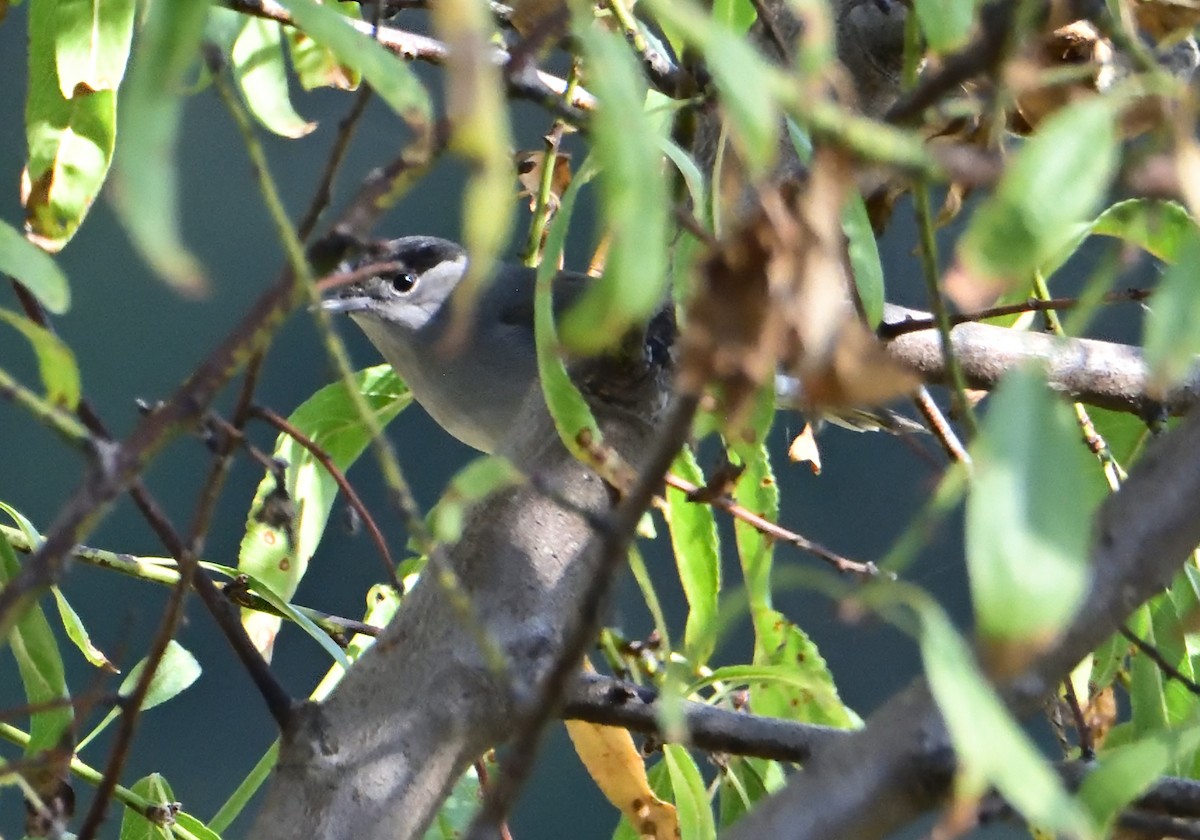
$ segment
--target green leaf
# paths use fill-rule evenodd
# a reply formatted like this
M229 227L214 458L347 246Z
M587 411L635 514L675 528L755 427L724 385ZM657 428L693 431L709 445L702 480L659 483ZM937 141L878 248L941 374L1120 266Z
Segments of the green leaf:
M610 240L602 279L588 287L581 300L564 318L561 329L565 346L586 356L614 346L624 338L631 327L647 320L663 302L667 279L667 246L669 201L657 132L645 110L646 88L629 48L620 36L592 25L576 28L590 64L604 69L588 81L601 104L591 120L594 161L600 166L603 229Z
M1146 360L1151 369L1151 386L1160 393L1187 377L1200 349L1200 285L1195 274L1195 267L1200 259L1200 233L1193 228L1186 236L1179 250L1177 262L1167 269L1150 304L1149 314L1146 319L1144 340Z
M51 589L54 596L60 617L67 635L91 665L102 668L114 673L120 672L102 651L92 642L89 634L81 618L71 605L58 587L54 585Z
M712 18L718 24L739 35L745 35L757 18L757 12L750 0L714 0L712 7Z
M564 447L578 459L587 461L588 455L580 446L580 435L588 435L598 445L603 437L589 407L567 372L561 356L553 310L553 296L552 281L564 247L566 235L579 192L595 173L589 162L585 163L562 196L558 211L549 225L542 261L537 272L535 299L535 338L539 378L548 409Z
M207 290L207 282L200 264L183 243L179 227L178 172L174 154L182 109L180 91L186 88L185 77L197 56L209 4L187 0L156 0L149 8L139 35L139 42L125 88L121 126L121 142L117 154L112 195L114 205L134 245L154 271L180 292L195 296Z
M1092 217L1108 191L1116 169L1119 143L1116 124L1116 101L1096 97L1068 105L1046 120L1013 156L993 194L974 213L958 245L958 257L969 272L990 281L1004 281L1015 286L1029 277L1079 234L1080 226Z
M70 240L89 211L104 182L113 156L116 127L116 101L114 90L86 91L80 88L70 100L63 96L56 67L57 40L60 34L57 0L32 0L29 15L29 87L25 114L28 157L22 177L22 197L30 239L48 252L57 252Z
M709 505L690 502L682 491L668 487L666 497L665 515L670 533L676 564L689 609L684 635L685 655L694 666L703 666L713 654L717 640L718 597L721 587L721 570L718 531L712 509ZM692 450L685 448L677 457L672 469L673 473L698 486L706 484Z
M760 55L740 33L713 19L691 3L654 0L648 5L678 51L681 44L689 44L701 53L720 95L720 100L729 128L737 142L737 148L754 179L767 174L777 155L781 118L777 94L777 75L774 68Z
M931 691L942 713L966 779L975 780L974 789L981 794L987 784L994 785L1000 795L1030 822L1053 832L1084 838L1096 837L1096 833L1086 816L1064 788L1061 781L980 674L970 651L939 606L927 597L913 603L921 618L920 647Z
M48 399L53 403L71 410L77 406L81 395L80 375L70 348L54 334L26 318L8 310L0 308L0 322L8 323L24 335L32 345L37 357L41 377L46 389Z
M281 136L292 138L304 137L317 127L317 123L305 120L295 111L290 99L287 75L284 59L280 23L248 16L232 47L231 58L235 77L246 101L248 109L265 128Z
M290 527L261 520L262 505L275 488L275 479L269 474L264 476L251 503L246 532L240 547L238 568L255 578L286 602L292 598L323 533L338 489L334 480L303 446L283 433L277 438L273 456L286 462L284 488L288 498L295 503L296 511ZM340 381L320 389L296 409L287 421L319 446L343 472L355 462L370 442L370 431L364 424ZM355 373L355 380L382 427L391 421L411 402L411 394L389 365L384 364Z
M70 293L68 280L53 258L28 240L20 232L0 220L0 272L10 275L23 284L29 291L46 309L55 314L64 314L70 307Z
M54 5L57 34L56 53L57 70L62 97L71 99L81 85L86 91L116 90L123 77L129 54L133 28L135 0L55 0Z
M31 705L46 704L71 698L66 684L63 664L54 635L41 607L34 601L13 623L7 639L16 659L27 703ZM73 708L68 704L43 709L30 715L30 738L24 753L30 756L56 747L73 718ZM11 546L0 532L0 589L18 575L21 567Z
M734 487L734 500L743 507L772 522L777 522L779 514L779 489L774 476L766 441L775 413L773 388L764 388L750 422L751 438L728 441L744 468ZM757 638L770 634L775 617L771 605L771 576L773 565L774 540L767 537L755 527L739 519L734 522L735 540Z
M424 835L424 840L457 840L465 835L475 815L478 811L483 792L476 769L472 765L456 782L449 795L443 802L431 825ZM486 762L486 768L490 775L500 771L493 759Z
M975 19L976 0L915 0L914 8L923 33L931 49L938 53L944 54L965 45Z
M1024 368L1008 373L994 394L979 436L971 451L976 464L966 508L966 549L972 596L980 633L993 639L1026 640L1036 645L1046 641L1065 625L1079 606L1088 586L1088 561L1093 513L1107 491L1092 458L1081 444L1074 415L1060 398L1050 392L1042 372Z
M342 650L332 638L305 614L294 607L290 602L278 596L270 588L250 575L243 573L251 589L269 603L285 617L300 628L328 653L335 663L343 668L349 668L351 661L346 652ZM276 619L258 612L258 615L268 619Z
M460 538L469 508L495 491L511 486L524 480L524 475L506 459L498 456L487 456L473 460L453 477L439 501L428 516L431 532L436 540L447 543L457 542Z
M145 711L170 700L192 685L202 672L201 666L192 654L176 641L172 639L168 644L153 676L140 709ZM134 667L122 682L119 691L122 696L129 696L135 688L145 668L147 660L142 658Z
M389 52L366 32L358 30L339 9L311 0L279 0L290 13L297 26L318 44L330 50L342 64L358 73L370 83L374 91L400 116L415 127L422 129L429 123L432 108L427 92L409 65Z
M768 786L768 778L782 778L782 771L778 762L766 760L733 756L721 770L718 800L719 827L724 830L753 809L755 805L775 789Z
M1136 245L1167 264L1178 261L1183 245L1196 233L1197 225L1184 207L1176 202L1147 199L1129 199L1114 204L1102 212L1090 226L1090 233L1112 237Z
M172 833L168 826L167 821L177 803L170 785L164 777L156 772L135 782L131 789L133 793L145 799L150 804L160 809L163 815L163 822L151 821L137 811L127 806L124 811L119 836L120 840L172 840Z
M760 611L755 623L756 631L755 664L750 666L733 666L729 678L743 678L754 681L752 693L755 713L842 728L856 728L862 724L860 718L842 702L827 664L815 644L806 633L780 613L770 610ZM740 669L745 669L743 677L734 677Z
M680 834L689 840L716 840L716 829L714 817L703 778L695 761L687 749L676 744L668 744L663 747L664 761L669 773L675 806L678 811Z
M842 228L848 240L848 254L854 283L868 323L873 329L882 321L885 298L885 280L877 243L863 198L858 192L853 192L843 209L842 218Z
M303 89L307 91L322 87L353 89L360 84L361 74L340 62L331 50L319 44L303 32L293 27L286 27L284 33L288 44L293 70ZM339 0L329 4L341 14L353 20L361 20L360 6L356 0Z
M1090 813L1095 824L1105 829L1104 837L1122 810L1147 790L1158 778L1183 762L1200 748L1200 724L1193 718L1186 726L1172 730L1160 730L1101 755L1095 768L1088 773L1079 791L1079 801Z

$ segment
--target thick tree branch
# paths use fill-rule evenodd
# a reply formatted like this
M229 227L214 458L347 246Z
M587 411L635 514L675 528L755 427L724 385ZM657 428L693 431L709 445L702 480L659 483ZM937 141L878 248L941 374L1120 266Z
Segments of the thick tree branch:
M1150 374L1140 349L1130 346L1088 339L1062 339L1046 334L1016 331L1001 327L965 322L954 327L951 332L955 352L970 387L985 389L993 388L1006 372L1024 363L1037 360L1046 364L1050 385L1079 402L1151 418L1163 413L1181 415L1200 398L1200 382L1194 379L1175 387L1160 401L1148 394ZM896 358L916 369L930 382L941 383L946 377L938 334L931 330L906 333L888 343L889 352ZM889 304L885 309L884 322L888 325L902 325L909 319L927 319L929 314Z

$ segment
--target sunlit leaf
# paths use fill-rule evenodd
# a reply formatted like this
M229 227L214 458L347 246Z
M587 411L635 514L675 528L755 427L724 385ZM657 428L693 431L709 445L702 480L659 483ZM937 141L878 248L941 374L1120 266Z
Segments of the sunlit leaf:
M58 252L71 238L90 209L105 180L113 156L116 128L116 100L114 90L85 91L81 87L69 101L63 96L56 67L56 45L60 32L56 0L31 0L29 15L29 88L25 113L28 156L20 185L30 239L47 251Z
M11 276L21 282L46 309L55 314L66 313L70 303L70 291L67 279L53 258L40 248L34 245L16 230L0 220L0 272Z
M589 287L582 300L565 316L561 330L566 347L587 355L616 345L634 325L647 320L663 302L666 286L667 220L669 204L658 136L645 110L645 84L625 41L616 34L593 27L578 27L577 34L583 42L589 63L604 70L588 78L600 106L591 123L595 164L599 165L603 226L610 241L602 279Z
M685 747L674 744L668 744L663 747L664 762L670 775L673 797L679 820L680 835L691 840L716 840L715 822L704 780L694 759Z
M235 77L246 101L249 110L268 130L285 137L295 138L305 136L316 128L317 123L305 120L296 112L290 100L286 67L284 61L280 24L254 17L247 17L240 33L233 44L231 58Z
M71 350L59 337L24 317L0 307L0 321L11 325L27 338L35 351L42 380L46 388L48 400L73 411L81 396L80 374Z
M431 104L426 90L410 67L364 32L357 31L339 10L329 5L307 0L280 0L281 4L288 9L299 28L320 45L330 50L342 64L354 70L370 83L374 91L399 115L407 121L422 128L428 123L431 111Z
M291 57L292 66L297 78L306 91L321 87L331 87L345 89L355 89L360 82L361 74L340 62L331 50L319 44L305 33L293 27L284 29ZM362 18L359 4L353 0L337 0L329 4L344 16L358 20Z
M179 227L178 174L174 153L182 109L181 95L185 87L186 76L197 57L208 5L187 0L157 0L148 9L123 95L121 137L113 178L113 203L133 243L150 266L178 291L195 296L207 290L207 281L200 265L184 244Z
M313 456L290 436L278 436L273 456L286 463L284 487L278 491L274 477L268 473L260 483L250 507L245 534L240 547L238 568L254 577L286 602L291 599L324 532L337 490L336 482ZM323 449L340 470L347 470L370 442L370 434L341 383L334 383L319 390L294 411L287 421ZM411 394L389 365L379 365L356 373L356 383L382 426L387 424L411 402ZM248 610L243 616L249 632L261 650L269 650L281 619ZM283 523L264 513L264 502L278 499L280 493L294 506L293 517Z
M78 93L103 90L116 90L123 77L129 53L134 21L135 0L54 0L57 35L55 52L60 88L64 98L70 99Z

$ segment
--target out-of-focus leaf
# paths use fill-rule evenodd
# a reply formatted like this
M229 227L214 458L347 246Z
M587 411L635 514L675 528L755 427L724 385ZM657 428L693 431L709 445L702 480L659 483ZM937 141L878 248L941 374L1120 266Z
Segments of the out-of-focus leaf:
M579 458L587 458L580 445L580 435L589 436L598 446L602 437L598 426L586 402L569 377L560 354L557 329L554 319L552 279L564 248L565 239L578 194L595 172L586 162L563 195L560 207L549 226L542 261L538 268L535 298L535 337L539 378L546 403L560 438L569 451Z
M757 18L757 12L750 0L714 0L712 7L712 17L715 22L740 35L744 36Z
M981 794L988 783L994 785L998 792L1030 822L1058 833L1084 838L1096 837L1096 833L1085 814L1064 788L1060 778L1044 759L979 673L970 651L939 606L928 598L919 598L913 604L921 618L920 646L930 688L946 723L965 777L974 781L974 792Z
M489 456L475 459L455 475L440 499L428 516L431 532L435 539L447 543L457 542L461 536L468 510L474 504L495 491L522 481L524 477L507 459L497 456Z
M157 0L148 9L126 85L122 107L121 138L115 165L112 199L131 240L148 264L167 282L181 292L195 297L207 291L207 282L200 264L183 243L180 230L176 167L174 153L182 107L181 96L187 74L197 56L208 6L191 0Z
M289 46L292 65L297 78L305 90L312 90L319 87L331 87L345 89L355 89L360 81L362 74L340 62L331 50L319 44L305 33L293 27L283 30ZM341 14L352 19L361 19L360 5L356 0L338 0L329 4Z
M67 600L59 588L55 586L51 590L54 596L60 617L67 635L85 657L93 666L105 669L114 673L120 672L102 651L92 642L89 634L81 618Z
M730 130L738 141L737 148L754 177L766 174L777 155L781 116L776 96L776 77L774 69L751 45L749 41L689 3L655 1L646 2L678 51L681 44L689 44L702 53L707 67L719 92Z
M316 128L317 123L305 120L295 111L290 98L279 23L252 17L247 17L241 30L232 47L231 56L235 77L244 96L249 110L265 128L282 136L292 138L305 136Z
M1108 830L1120 812L1147 789L1152 783L1200 749L1200 723L1194 719L1181 728L1156 731L1138 740L1106 752L1099 757L1098 765L1088 773L1079 792L1079 800L1090 813L1095 824Z
M70 305L70 291L67 278L52 257L29 241L16 230L0 220L0 272L10 275L23 284L46 309L55 314L64 314Z
M721 772L718 800L719 827L724 830L750 811L759 801L783 785L783 772L778 762L769 760L734 756L728 762Z
M716 644L718 598L721 587L721 572L718 531L710 505L690 502L684 492L668 487L665 513L680 579L689 607L684 636L687 659L695 666L704 665L712 654ZM671 471L697 486L704 486L704 477L690 449L686 449L677 457Z
M960 269L948 282L947 291L965 306L1023 282L1077 236L1082 223L1088 222L1107 193L1116 168L1118 153L1115 102L1098 97L1071 104L1050 116L1012 158L994 192L974 213L958 246Z
M41 377L47 391L47 397L51 402L72 410L77 406L81 393L80 375L70 348L54 334L24 317L0 307L0 322L8 323L20 332L28 339L36 354Z
M69 699L63 664L54 635L39 604L33 603L14 622L7 638L17 662L26 700L30 705L46 704ZM30 715L30 738L24 754L31 755L55 748L73 718L73 711L69 704L42 709ZM20 565L13 550L4 535L0 532L0 589L20 573Z
M116 104L114 90L88 91L80 88L72 99L66 100L60 87L55 55L60 32L57 0L32 0L29 15L29 89L25 113L28 156L21 183L21 200L24 205L29 238L46 251L57 252L70 240L98 195L112 160L115 140Z
M277 439L273 457L287 463L283 489L279 490L272 475L263 476L251 505L240 550L238 568L259 581L286 602L291 599L322 536L338 489L334 480L303 446L282 433ZM342 383L335 383L319 390L292 413L288 422L323 449L343 472L357 459L370 441L370 430L364 426ZM356 373L355 382L383 427L411 402L411 394L389 365L380 365ZM281 619L249 610L243 614L243 622L260 650L269 651ZM293 517L283 523L264 513L264 502L281 500L280 493L294 504Z
M61 94L64 98L71 99L81 86L87 91L116 90L123 77L129 54L134 18L135 0L54 0L54 11L57 33L55 54Z
M619 342L632 326L648 319L663 302L667 279L666 263L669 203L657 135L645 110L645 85L627 45L619 35L594 27L577 28L590 65L604 69L590 77L590 84L601 104L591 122L595 162L600 166L603 227L610 240L603 277L589 288L564 319L561 334L567 347L584 354L595 353Z
M446 118L452 127L449 143L451 149L467 161L470 174L462 197L463 217L463 242L470 256L466 273L453 299L456 332L460 337L469 326L477 295L491 278L496 264L511 235L515 208L512 198L512 184L516 174L512 153L512 133L500 65L495 60L492 39L498 34L488 6L475 0L443 0L430 6L435 31L447 45L446 72Z
M931 49L942 54L964 45L973 25L976 5L975 0L915 0L914 8L923 33Z
M660 761L649 769L647 775L650 788L658 799L669 802L674 799L670 775L665 761ZM638 829L623 815L613 835L611 840L643 840L643 832Z
M773 389L766 389L759 398L751 420L751 435L747 440L735 439L728 442L745 468L734 487L733 497L738 504L772 522L778 522L780 495L765 442L775 414ZM774 616L771 604L771 581L774 541L748 523L737 519L734 524L735 540L757 639L771 634Z
M635 745L628 730L569 719L565 724L577 754L593 780L610 803L620 810L626 819L639 828L639 835L657 840L675 840L679 835L679 825L675 807L657 797L649 784L642 755Z
M131 789L133 793L143 798L158 809L161 816L159 820L151 820L132 808L125 807L119 835L120 840L172 840L169 823L174 821L176 810L179 804L176 800L170 785L164 777L156 772L135 782Z
M1144 341L1146 358L1152 372L1150 387L1161 393L1187 376L1200 349L1200 283L1196 282L1195 267L1200 259L1200 233L1193 228L1186 236L1179 250L1177 262L1167 269L1152 300L1146 321Z
M483 790L474 764L461 776L442 805L429 828L425 834L423 840L458 840L464 836L478 810ZM484 759L486 771L494 778L499 769L494 760L493 755L489 753Z
M1145 199L1129 199L1114 204L1102 212L1090 226L1090 233L1117 238L1141 248L1164 262L1173 263L1178 260L1183 246L1196 230L1196 223L1184 207L1176 202Z
M31 521L12 506L0 500L0 511L3 511L9 515L15 523L30 545L34 550L41 545L43 539L41 535L33 525Z
M288 9L298 27L320 45L330 50L342 64L358 73L370 83L374 91L399 115L415 127L423 129L430 119L431 105L426 90L409 66L368 35L355 29L340 11L327 4L318 3L313 0L280 0L281 4Z
M1086 449L1080 445L1078 428L1070 409L1046 387L1044 373L1023 367L1007 375L991 399L991 405L973 449L975 468L966 510L966 546L972 596L980 634L990 641L1006 643L1008 661L994 663L1006 673L1053 639L1076 610L1086 590L1089 574L1087 562L1093 512L1106 493L1103 481Z
M1164 676L1159 666L1142 653L1131 655L1129 689L1132 737L1142 736L1169 728ZM1150 606L1144 603L1130 615L1127 625L1132 633L1147 644L1156 645Z
M885 280L877 243L861 194L853 191L847 200L842 212L842 228L848 240L848 253L854 284L869 326L876 327L882 320L885 295Z
M716 840L716 827L713 813L703 778L695 761L686 748L676 744L668 744L663 747L664 762L668 768L675 805L678 813L680 836L693 840Z
M1150 431L1145 421L1134 414L1089 407L1088 413L1098 433L1104 440L1114 458L1127 470L1132 464L1150 438Z

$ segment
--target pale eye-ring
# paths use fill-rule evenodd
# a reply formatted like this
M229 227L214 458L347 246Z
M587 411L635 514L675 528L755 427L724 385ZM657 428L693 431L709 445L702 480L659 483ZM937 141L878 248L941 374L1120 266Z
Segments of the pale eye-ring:
M410 291L415 287L417 280L416 275L410 272L398 272L391 277L391 283L396 292L402 293L406 293Z

